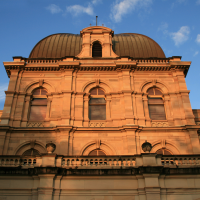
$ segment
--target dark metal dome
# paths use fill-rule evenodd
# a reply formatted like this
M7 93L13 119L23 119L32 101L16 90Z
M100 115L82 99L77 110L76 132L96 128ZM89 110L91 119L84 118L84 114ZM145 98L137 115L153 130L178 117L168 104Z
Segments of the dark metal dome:
M43 39L37 43L30 53L29 58L61 58L67 56L77 56L81 52L82 40L79 34L59 33L61 34L56 34L48 36ZM113 47L113 51L119 56L129 56L135 58L151 58L149 57L165 58L165 55L162 49L155 41L148 37L144 35L133 33L123 33L121 34L116 34L112 39Z

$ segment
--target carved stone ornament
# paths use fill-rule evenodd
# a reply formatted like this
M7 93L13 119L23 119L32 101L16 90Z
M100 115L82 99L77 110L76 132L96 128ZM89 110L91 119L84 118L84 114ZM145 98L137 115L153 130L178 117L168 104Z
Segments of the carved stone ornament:
M46 146L46 147L48 154L52 154L55 150L56 149L56 145L55 144L50 142L51 143L47 143Z
M151 143L150 143L146 141L142 144L142 150L146 153L150 153L150 152L152 148L152 147Z

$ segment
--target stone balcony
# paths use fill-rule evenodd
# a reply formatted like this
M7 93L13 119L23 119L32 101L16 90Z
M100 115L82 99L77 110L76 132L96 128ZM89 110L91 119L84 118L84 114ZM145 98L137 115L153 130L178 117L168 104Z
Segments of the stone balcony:
M140 155L126 156L97 156L99 157L91 156L65 156L53 154L44 154L40 156L10 156L6 155L4 156L0 156L0 168L10 167L13 168L20 168L24 169L38 167L55 167L69 169L124 169L137 168L141 166L145 167L150 166L148 167L155 166L175 168L179 167L183 168L194 167L200 167L200 155L173 155L167 156L159 155L152 153L145 153Z

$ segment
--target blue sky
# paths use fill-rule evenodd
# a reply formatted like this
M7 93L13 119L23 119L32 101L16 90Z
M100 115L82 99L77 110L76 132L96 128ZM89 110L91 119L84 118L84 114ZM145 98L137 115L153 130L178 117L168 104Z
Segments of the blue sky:
M182 61L192 61L186 80L190 95L191 104L193 109L200 109L200 95L199 91L200 81L200 0L89 0L72 0L7 0L5 1L1 0L0 3L0 59L1 63L0 68L0 109L3 109L5 97L4 91L7 90L7 86L9 81L3 65L3 61L13 61L12 56L19 56L28 57L32 49L37 42L47 36L56 33L73 33L78 34L84 28L91 24L95 26L95 16L98 15L98 25L103 25L113 29L115 33L138 33L146 35L152 38L161 46L165 53L166 57L177 56L182 56Z

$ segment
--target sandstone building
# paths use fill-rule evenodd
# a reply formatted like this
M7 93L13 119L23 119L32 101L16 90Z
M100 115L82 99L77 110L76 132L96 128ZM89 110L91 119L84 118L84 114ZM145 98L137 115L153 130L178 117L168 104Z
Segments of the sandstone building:
M80 35L70 34L56 34L48 36L37 43L31 52L29 58L13 57L13 62L4 62L5 69L10 79L3 111L0 112L0 199L9 200L62 200L66 199L73 200L170 200L196 200L200 199L200 151L198 131L200 127L200 110L192 110L185 80L191 61L181 61L181 56L166 57L162 49L154 40L144 35L131 33L116 34L109 28L101 26L93 26L82 29Z

